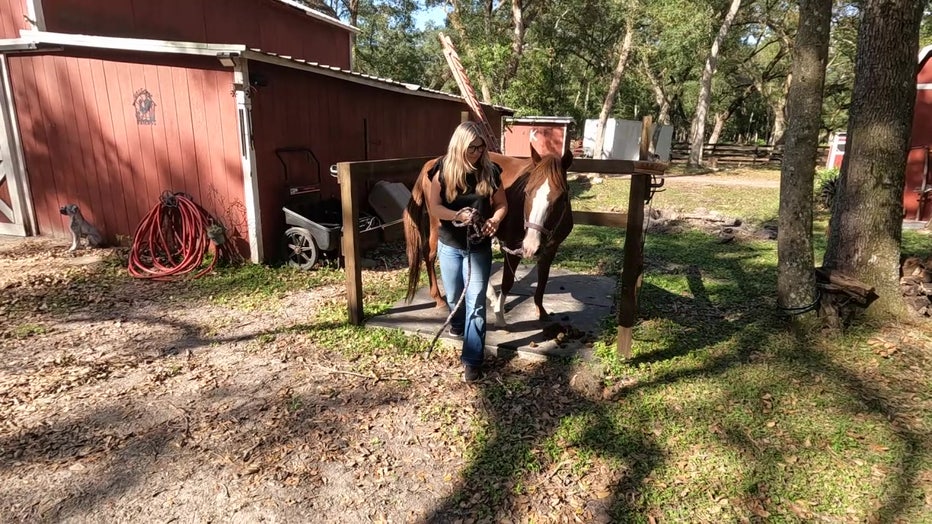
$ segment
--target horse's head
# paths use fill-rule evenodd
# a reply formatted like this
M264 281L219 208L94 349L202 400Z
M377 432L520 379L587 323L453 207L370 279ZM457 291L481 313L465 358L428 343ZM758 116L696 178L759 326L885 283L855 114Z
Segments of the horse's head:
M562 158L553 154L542 156L531 146L532 166L529 171L524 196L524 221L525 233L521 248L523 258L535 258L541 246L550 241L559 226L570 218L569 191L567 181L567 171L572 162L572 153L567 149Z

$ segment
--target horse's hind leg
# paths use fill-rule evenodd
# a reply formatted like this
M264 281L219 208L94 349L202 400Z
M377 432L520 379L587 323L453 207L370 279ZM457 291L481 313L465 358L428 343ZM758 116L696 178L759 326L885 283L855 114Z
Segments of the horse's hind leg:
M506 327L506 322L504 316L504 308L507 297L511 290L515 281L515 272L521 260L519 256L505 253L500 290L497 296L493 295L491 285L489 288L489 297L492 302L492 310L495 314L496 319L495 323L496 327Z
M430 295L435 301L437 307L447 307L446 299L440 294L436 269L436 263L438 248L438 236L432 227L428 245L428 252L425 258L425 265L428 278Z

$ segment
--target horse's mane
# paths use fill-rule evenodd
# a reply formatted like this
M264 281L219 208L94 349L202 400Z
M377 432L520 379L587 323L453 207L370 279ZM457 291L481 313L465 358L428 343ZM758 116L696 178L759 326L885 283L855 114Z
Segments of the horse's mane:
M549 181L553 188L565 192L568 190L568 186L567 181L562 169L562 159L554 155L546 155L535 165L529 167L526 187L535 188L540 187L545 181Z

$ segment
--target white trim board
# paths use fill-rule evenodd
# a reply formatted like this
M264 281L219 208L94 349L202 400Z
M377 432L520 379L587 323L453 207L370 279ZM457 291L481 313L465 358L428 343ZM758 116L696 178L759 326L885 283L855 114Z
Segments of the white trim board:
M250 247L250 258L253 263L260 263L265 257L263 240L261 234L261 211L259 195L260 193L257 175L258 171L253 139L252 112L249 81L248 59L243 58L235 58L233 72L237 112L237 127L242 169L244 189L244 201L247 218L247 234Z
M71 46L130 51L172 53L181 54L207 56L215 56L219 53L241 53L247 49L245 45L207 43L112 37L27 30L20 30L21 40L27 42Z
M0 52L23 51L35 50L39 47L36 42L20 38L16 39L0 39Z
M17 209L15 223L19 222L21 233L30 236L38 234L35 215L24 158L22 139L19 127L9 74L9 70L6 55L0 53L0 103L5 104L1 109L9 119L6 123L5 129L0 131L6 140L10 157L6 159L12 166L9 175L13 177L10 181L10 194L13 207Z
M46 26L44 18L44 13L42 4L42 0L26 0L26 4L28 21L33 27L33 28L41 31L45 30Z

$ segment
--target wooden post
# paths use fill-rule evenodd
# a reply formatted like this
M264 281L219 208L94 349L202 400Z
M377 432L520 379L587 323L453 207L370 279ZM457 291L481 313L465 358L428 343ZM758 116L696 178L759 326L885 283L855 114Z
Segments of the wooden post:
M627 359L632 356L633 329L637 314L637 295L641 284L643 267L644 209L650 191L651 175L635 171L631 177L624 249L624 253L619 304L617 315L618 328L617 337L617 352L620 357ZM642 129L639 152L639 158L642 162L650 158L652 134L652 117L648 116L642 120Z
M617 352L620 357L627 359L632 356L632 332L637 314L637 295L641 280L641 273L643 268L644 206L649 191L650 175L636 173L631 176L631 186L629 196L628 213L624 247L623 267L621 277L621 287L617 319L618 323L617 344Z
M342 251L344 263L349 320L352 325L361 325L363 318L363 300L362 281L360 257L358 248L359 242L359 232L358 228L359 210L356 195L357 190L354 184L351 164L347 162L337 163L338 179L341 191L342 219L343 223L342 232Z

